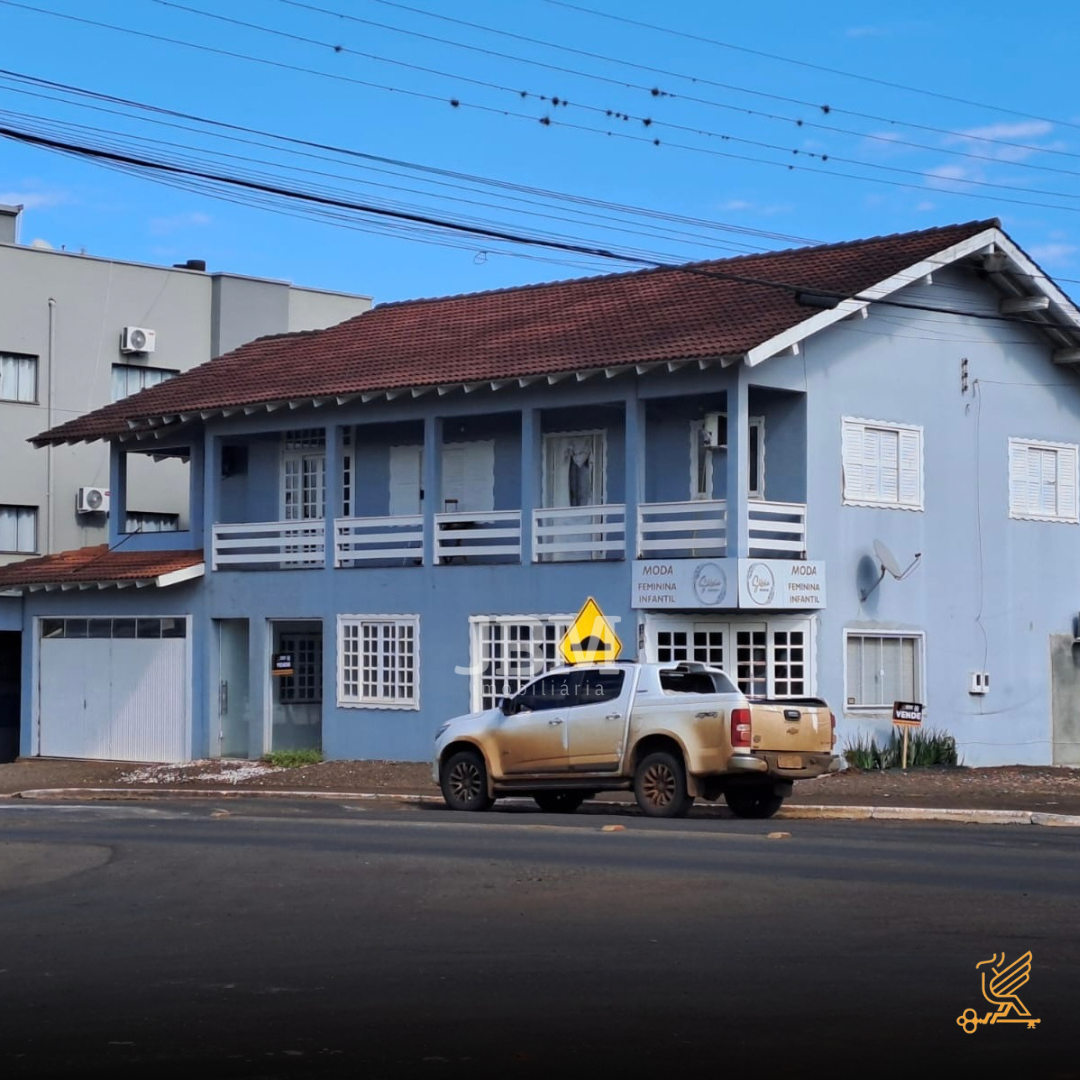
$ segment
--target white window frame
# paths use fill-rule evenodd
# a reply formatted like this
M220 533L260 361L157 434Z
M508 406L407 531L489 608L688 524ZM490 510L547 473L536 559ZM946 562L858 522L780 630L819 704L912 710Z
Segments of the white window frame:
M31 404L38 404L39 357L31 354L0 352L0 401L8 403ZM11 373L9 378L5 378L5 367Z
M520 677L496 674L492 677L500 680L500 692L494 695L496 699L504 694L511 694L552 668L560 666L566 662L558 652L558 644L562 637L560 630L565 632L574 622L576 615L571 613L552 614L473 615L469 617L470 663L468 670L470 678L470 707L472 711L480 711L483 707L483 684L486 670L481 657L484 627L494 625L503 628L513 625L527 625L537 627L549 624L555 626L555 655L550 665L534 664L534 670ZM504 631L500 631L504 655L507 643ZM513 682L518 683L516 687L509 686Z
M713 455L716 450L727 450L726 435L724 444L714 448L703 446L702 435L706 422L704 418L690 421L690 501L714 500L714 462ZM750 416L747 425L758 432L757 461L758 487L750 487L750 447L748 443L747 481L749 498L763 501L765 489L765 416ZM698 485L698 473L702 454L705 458L707 492L702 492ZM718 415L723 419L726 428L727 414L722 412Z
M180 374L180 370L145 366L137 364L129 364L117 362L112 364L112 402L117 402L144 390L160 384ZM117 383L118 377L122 372L125 384L130 383L132 372L138 372L140 376L137 381L141 384L134 389L128 389L127 393L117 395ZM151 381L147 381L147 376L151 374L159 376Z
M15 546L11 548L0 546L0 553L7 554L38 554L40 541L39 530L39 507L14 504L0 504L0 511L13 511L15 515ZM26 527L26 520L31 521L32 535L32 542L29 547L20 541L20 535Z
M356 708L386 710L405 710L418 711L420 707L420 618L418 614L339 614L337 618L336 680L337 684L337 707L342 708ZM365 625L393 626L396 630L408 627L412 630L412 697L398 697L365 696L361 688L364 681L363 660L363 637ZM346 626L356 626L358 636L357 663L357 674L355 679L346 680ZM345 694L346 681L357 683L358 691L356 695ZM380 671L378 681L385 682L385 672ZM396 665L390 675L396 675Z
M1008 487L1009 515L1010 519L1080 524L1080 496L1080 475L1077 470L1080 459L1080 445L1069 443L1011 437L1008 440ZM1053 515L1033 513L1026 509L1019 509L1014 505L1011 480L1012 476L1013 456L1015 447L1026 450L1055 451L1055 478L1056 500L1059 512ZM1062 455L1072 454L1071 472L1073 513L1061 513L1061 488L1058 480L1062 472Z
M180 531L180 514L173 512L163 512L128 510L125 515L125 521L124 532L128 534L139 533L155 533ZM155 519L156 528L146 528L144 523L137 522L138 518L149 519ZM169 528L160 527L166 520L170 522L175 521L175 525Z
M692 638L696 627L707 627L722 631L724 635L724 670L733 683L738 684L736 632L740 630L764 630L766 637L766 696L775 698L817 696L818 618L813 614L758 616L706 616L702 613L688 612L678 616L655 614L649 612L643 625L644 639L644 655L648 662L657 662L657 635L664 631L685 631L688 635L688 651L693 649ZM803 691L798 694L779 695L776 691L776 632L802 631L806 635L803 644Z
M914 690L914 698L925 706L927 689L926 650L926 633L921 630L886 630L869 627L863 628L845 628L843 639L843 709L845 713L867 716L892 716L893 702L870 704L848 704L848 644L850 638L880 638L911 639L916 641L916 684Z
M924 428L920 425L846 416L842 417L841 448L842 504L846 505L918 511L924 511ZM857 430L861 439L867 429L897 434L897 456L896 499L873 498L851 490L851 479L847 472L846 464L849 458L849 449L851 436ZM903 501L902 496L904 474L903 465L903 445L905 435L917 438L917 497L911 501Z

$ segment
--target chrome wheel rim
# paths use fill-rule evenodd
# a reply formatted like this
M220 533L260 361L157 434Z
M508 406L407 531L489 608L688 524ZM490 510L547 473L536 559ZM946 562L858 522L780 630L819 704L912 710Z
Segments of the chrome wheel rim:
M642 787L643 794L650 805L657 807L666 807L673 801L677 785L676 778L673 772L669 767L659 764L654 764L647 769L643 778Z
M467 803L476 799L480 792L481 786L481 778L480 771L474 762L460 762L452 768L449 778L449 785L452 795L456 801Z

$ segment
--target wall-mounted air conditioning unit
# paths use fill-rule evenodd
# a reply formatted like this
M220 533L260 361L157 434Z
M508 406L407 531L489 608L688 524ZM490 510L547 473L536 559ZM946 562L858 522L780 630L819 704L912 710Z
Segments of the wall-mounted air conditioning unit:
M151 329L129 326L123 328L121 332L120 351L125 354L140 353L152 353L155 348L156 332Z
M984 671L976 671L970 673L969 694L987 694L989 687L989 673Z
M704 415L704 433L703 438L705 446L711 449L723 449L726 444L722 441L726 438L726 417L722 413L715 412Z
M110 505L110 491L97 487L80 487L77 491L77 497L76 512L81 513L108 513Z

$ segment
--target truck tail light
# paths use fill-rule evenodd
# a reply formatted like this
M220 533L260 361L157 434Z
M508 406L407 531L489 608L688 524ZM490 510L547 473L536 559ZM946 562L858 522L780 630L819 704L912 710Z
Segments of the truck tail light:
M834 713L830 712L831 743L831 747L835 747L836 741L835 729L836 725L836 719Z
M751 713L749 709L738 708L731 711L731 746L750 748L752 731L751 720Z

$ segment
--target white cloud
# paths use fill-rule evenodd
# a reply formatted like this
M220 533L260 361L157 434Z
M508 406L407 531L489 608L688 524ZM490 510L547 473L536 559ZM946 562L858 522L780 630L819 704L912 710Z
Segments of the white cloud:
M732 199L722 204L719 209L730 213L734 212L754 214L760 216L769 216L791 212L795 208L793 204L761 204L739 199Z
M1016 122L1003 122L963 130L944 140L946 145L961 145L974 152L1008 162L1017 162L1025 160L1040 150L1064 148L1062 143L1031 144L1032 140L1043 139L1053 131L1054 125L1048 121L1031 120ZM1019 143L1019 145L1002 145L1008 143Z
M1053 129L1053 124L1047 121L1032 120L1012 123L1003 122L964 130L958 133L962 138L981 140L1009 140L1037 138L1049 134Z
M168 235L183 229L194 227L202 227L210 224L212 220L208 214L202 212L194 211L166 217L159 217L151 219L149 223L151 234L160 236Z
M1052 242L1031 246L1028 251L1032 258L1038 262L1050 266L1068 266L1073 264L1072 256L1080 251L1080 246L1062 242Z
M42 238L35 238L30 243L30 247L42 250L54 250L54 246L49 242Z
M918 203L915 208L916 212L929 212L936 209L936 204L927 200L923 200Z
M66 193L59 191L0 191L0 204L17 206L21 205L26 210L45 208L58 205L68 201L68 197Z

